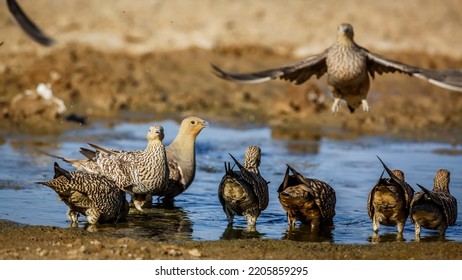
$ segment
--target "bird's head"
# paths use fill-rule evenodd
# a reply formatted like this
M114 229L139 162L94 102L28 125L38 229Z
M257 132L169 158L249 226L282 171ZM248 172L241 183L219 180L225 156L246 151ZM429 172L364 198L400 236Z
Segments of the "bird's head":
M200 133L202 129L208 127L210 123L200 118L193 116L191 116L184 119L183 120L180 126L180 133L182 134L191 135L195 137Z
M343 23L339 25L337 31L337 35L339 40L345 40L352 41L354 36L354 33L352 25L347 23Z
M162 126L158 125L151 126L146 136L148 140L155 140L159 139L161 142L164 138L164 130Z
M433 191L438 191L443 192L450 193L449 189L450 177L450 173L448 170L444 169L439 169L436 174L434 178L434 186Z
M249 168L258 168L260 164L261 160L261 151L260 147L251 145L253 146L248 146L245 152L244 161L244 167Z

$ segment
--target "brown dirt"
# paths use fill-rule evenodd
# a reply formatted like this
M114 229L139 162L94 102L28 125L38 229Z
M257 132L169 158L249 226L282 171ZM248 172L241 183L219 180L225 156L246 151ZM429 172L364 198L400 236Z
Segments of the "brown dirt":
M330 260L377 259L462 259L462 243L444 242L409 243L397 242L390 242L367 245L345 245L316 242L312 243L283 240L257 239L226 240L220 241L189 241L178 243L155 242L135 239L110 237L94 232L90 232L80 229L67 229L52 227L20 225L0 220L0 259L98 259L200 259L319 259Z
M436 69L462 68L462 54L457 46L462 45L462 21L460 1L409 1L397 4L367 0L345 1L236 1L210 0L195 2L194 7L183 1L125 1L57 0L19 1L25 10L58 44L50 48L41 47L29 40L11 20L3 6L0 10L0 23L2 27L0 54L0 137L7 138L13 134L57 133L81 127L78 123L65 121L65 117L75 113L88 123L99 118L117 120L132 118L180 118L184 115L197 114L213 122L220 122L236 126L262 124L272 126L273 137L282 139L332 137L356 137L366 135L447 141L456 144L462 143L462 99L459 93L450 92L409 77L397 75L378 76L373 83L368 97L373 112L349 114L345 106L333 117L329 110L331 102L324 80L312 80L300 86L277 81L256 85L239 85L220 80L211 74L210 61L232 71L249 71L291 63L303 56L321 51L333 42L337 24L350 21L355 28L357 42L373 51L410 64ZM0 259L18 259L197 258L224 258L395 259L461 259L461 243L384 243L362 246L268 240L243 240L170 244L128 239L119 239L82 231L49 227L16 226L9 223L0 223ZM62 117L26 106L19 108L12 105L14 97L34 88L40 83L50 83L55 95L64 101L68 110Z

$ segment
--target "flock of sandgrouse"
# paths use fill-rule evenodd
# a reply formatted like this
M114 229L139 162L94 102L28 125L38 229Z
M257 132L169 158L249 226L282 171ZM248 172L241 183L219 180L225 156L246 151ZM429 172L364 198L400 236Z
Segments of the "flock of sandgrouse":
M52 188L69 208L68 216L72 223L77 223L79 214L85 215L89 224L122 221L126 219L130 207L125 194L130 194L135 208L141 211L152 203L152 196L162 197L164 202L170 202L188 188L194 180L196 167L195 142L198 135L209 123L192 115L181 122L178 134L172 143L165 147L163 143L164 134L162 126L155 125L150 128L146 136L148 142L144 150L117 150L90 144L93 149L83 148L79 151L86 157L81 159L73 159L55 156L75 167L77 171L68 172L55 163L54 167L55 173L54 178L48 181L39 183ZM405 223L409 217L415 226L415 237L420 238L420 227L437 230L440 235L444 235L447 227L455 224L457 216L457 202L455 197L451 195L449 190L450 174L448 170L441 169L435 174L433 191L419 185L421 191L414 193L414 189L405 181L404 173L400 170L391 170L379 159L389 177L384 179L382 174L368 194L367 211L372 221L374 233L377 233L380 225L397 226L398 235L402 236ZM258 217L267 208L269 201L268 183L260 173L261 155L260 147L252 145L246 148L242 165L231 153L232 162L225 162L225 173L218 185L218 198L228 219L228 226L232 227L235 215L246 217L249 231L255 230ZM287 215L290 230L295 227L297 221L310 225L312 231L318 231L333 225L333 219L335 215L336 197L335 190L323 181L306 177L287 164L285 175L278 189L278 198Z
M85 216L90 224L122 221L128 216L130 205L126 198L126 193L130 194L135 208L141 211L152 202L152 196L162 197L164 201L171 201L186 190L194 180L196 167L195 152L195 139L203 128L207 127L207 122L197 117L187 117L181 123L178 134L172 143L165 147L163 143L164 133L162 126L151 126L146 136L148 142L144 150L125 151L112 149L89 144L93 149L81 148L84 159L59 158L75 167L77 171L67 171L55 163L53 179L40 183L53 189L69 208L68 216L72 223L77 223L80 214ZM328 86L334 97L332 112L338 112L341 99L345 101L351 113L361 106L364 111L370 110L367 99L370 83L369 75L374 78L375 74L399 72L423 79L441 87L462 92L462 70L430 70L404 64L370 52L353 41L353 27L349 24L341 24L337 31L337 41L323 52L306 58L292 65L246 74L230 74L212 64L213 71L219 78L244 83L257 83L279 78L300 84L315 76L319 78L326 73ZM432 191L417 184L421 191L417 192L405 181L404 173L400 170L391 170L379 159L385 170L370 191L367 203L367 213L372 220L373 230L377 234L380 225L397 227L398 235L402 235L406 220L410 218L415 227L415 238L420 238L421 227L438 231L439 235L444 235L448 226L454 225L457 218L457 200L449 192L450 172L444 169L437 170ZM218 197L228 220L228 226L232 226L235 215L244 216L250 230L255 230L257 218L267 208L269 200L268 183L260 174L261 152L259 146L248 146L242 164L230 154L233 163L225 162L225 173L218 187ZM333 188L323 181L306 177L288 165L284 177L278 189L278 199L287 214L289 229L295 228L297 221L310 225L312 231L331 226L335 215L336 196ZM8 8L23 30L35 40L44 45L50 45L55 42L45 35L26 15L14 0L7 0ZM389 178L382 178L385 171Z

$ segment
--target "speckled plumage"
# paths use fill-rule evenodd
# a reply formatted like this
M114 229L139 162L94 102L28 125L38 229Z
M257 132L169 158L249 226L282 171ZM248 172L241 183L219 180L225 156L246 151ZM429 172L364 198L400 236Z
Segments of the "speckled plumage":
M400 170L395 170L391 171L380 158L379 159L390 178L383 178L383 173L369 193L367 204L368 215L372 220L374 233L377 233L381 224L387 226L396 226L399 234L403 233L405 223L410 213L410 205L414 192L414 191L405 181L404 173Z
M278 78L300 84L304 83L313 76L320 77L327 73L327 84L335 99L332 108L332 112L338 112L340 99L345 100L351 113L361 105L364 111L369 111L369 106L366 100L370 85L369 76L374 78L376 74L399 72L419 78L444 88L457 91L462 91L462 71L456 70L439 71L419 68L401 63L370 52L366 49L356 44L353 39L354 35L353 28L350 24L344 23L337 28L337 41L330 47L321 53L316 55L310 56L299 62L286 66L252 73L238 74L227 73L216 66L212 65L215 73L218 77L240 83L258 83Z
M230 155L239 169L239 171L234 171L230 164L225 162L225 173L219 185L218 192L218 197L223 209L227 216L228 222L228 226L232 226L235 215L245 216L249 230L255 230L256 225L256 221L261 213L267 208L269 202L268 183L261 175L259 169L261 157L261 151L259 147L255 146L250 146L246 149L243 166L231 155Z
M117 222L125 219L129 210L129 206L125 196L125 192L118 188L113 181L102 175L81 171L67 171L63 169L56 163L54 165L55 174L53 179L48 181L39 183L51 188L57 193L59 197L69 208L68 215L72 223L77 223L79 214L86 216L88 223L92 224L110 222Z
M147 196L147 201L152 201L151 195L164 197L164 201L172 201L177 196L184 192L192 183L195 177L196 165L196 156L195 158L196 148L195 141L202 129L208 126L208 122L198 117L190 116L183 119L176 137L166 148L167 159L169 172L168 184L166 188L154 192ZM98 170L98 166L86 160L75 160L65 159L78 169L83 164L86 170ZM89 144L99 152L110 154L119 153L124 151L97 146ZM92 162L97 152L85 148L81 148L80 152Z
M335 215L336 195L334 189L326 183L322 181L305 177L293 168L287 165L284 179L278 189L278 197L282 207L287 213L289 229L294 229L297 220L305 224L310 224L312 231L316 231L322 226L328 226L333 224L333 218ZM293 175L288 175L290 170Z
M106 176L115 181L118 187L132 195L135 207L141 211L144 204L148 193L156 193L166 188L169 173L168 171L166 151L162 142L164 135L162 126L155 125L150 128L146 136L148 143L144 150L127 151L115 150L109 149L92 144L88 144L96 149L93 151L82 148L80 152L88 158L86 159L68 159L60 157L63 160L70 163L78 169L101 174Z
M457 201L455 197L451 195L449 190L450 176L450 172L444 168L437 171L434 180L434 186L432 192L419 184L417 185L423 190L418 192L414 195L411 204L411 220L415 226L415 235L417 239L420 238L421 227L428 229L438 230L439 234L442 236L445 234L447 227L455 224L457 217Z

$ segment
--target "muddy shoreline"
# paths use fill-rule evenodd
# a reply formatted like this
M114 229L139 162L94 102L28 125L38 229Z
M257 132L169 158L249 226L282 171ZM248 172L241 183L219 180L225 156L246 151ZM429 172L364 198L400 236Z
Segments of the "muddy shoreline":
M300 242L285 240L257 239L226 240L216 241L189 241L173 243L169 242L157 242L127 238L110 237L94 232L90 232L80 229L20 225L4 220L0 220L0 240L2 244L0 251L0 259L24 260L53 260L58 259L91 260L119 259L123 260L164 259L196 260L217 259L248 259L253 260L296 259L339 260L374 260L379 259L418 260L455 260L462 259L462 243L433 241L420 243L412 242L388 242L368 245L340 244L334 244L319 242Z
M118 53L105 53L87 46L73 45L36 59L21 55L12 58L21 61L17 67L5 70L2 77L0 109L3 113L0 119L1 135L5 136L19 133L34 134L60 133L65 130L76 129L83 122L87 124L99 119L137 119L137 115L157 120L167 118L181 119L184 115L197 114L216 122L232 126L253 125L265 125L287 138L303 139L308 137L340 137L381 136L419 140L436 140L458 144L462 142L460 132L462 128L462 101L459 93L451 92L412 78L400 75L386 75L375 78L368 98L372 108L370 113L359 111L350 114L345 106L341 106L341 111L333 116L329 109L333 101L326 88L325 78L315 79L298 86L281 81L275 81L254 85L240 85L218 79L212 73L209 62L219 63L228 69L237 70L260 69L297 60L293 57L279 54L261 47L245 46L216 49L209 51L194 48L184 51L146 54L141 56ZM34 90L39 83L50 84L53 94L66 104L66 112L59 116L47 114L46 110L33 107L13 106L12 100L28 90ZM462 61L444 57L429 56L425 54L396 53L388 55L395 59L438 69L461 67ZM35 111L29 115L23 111Z

